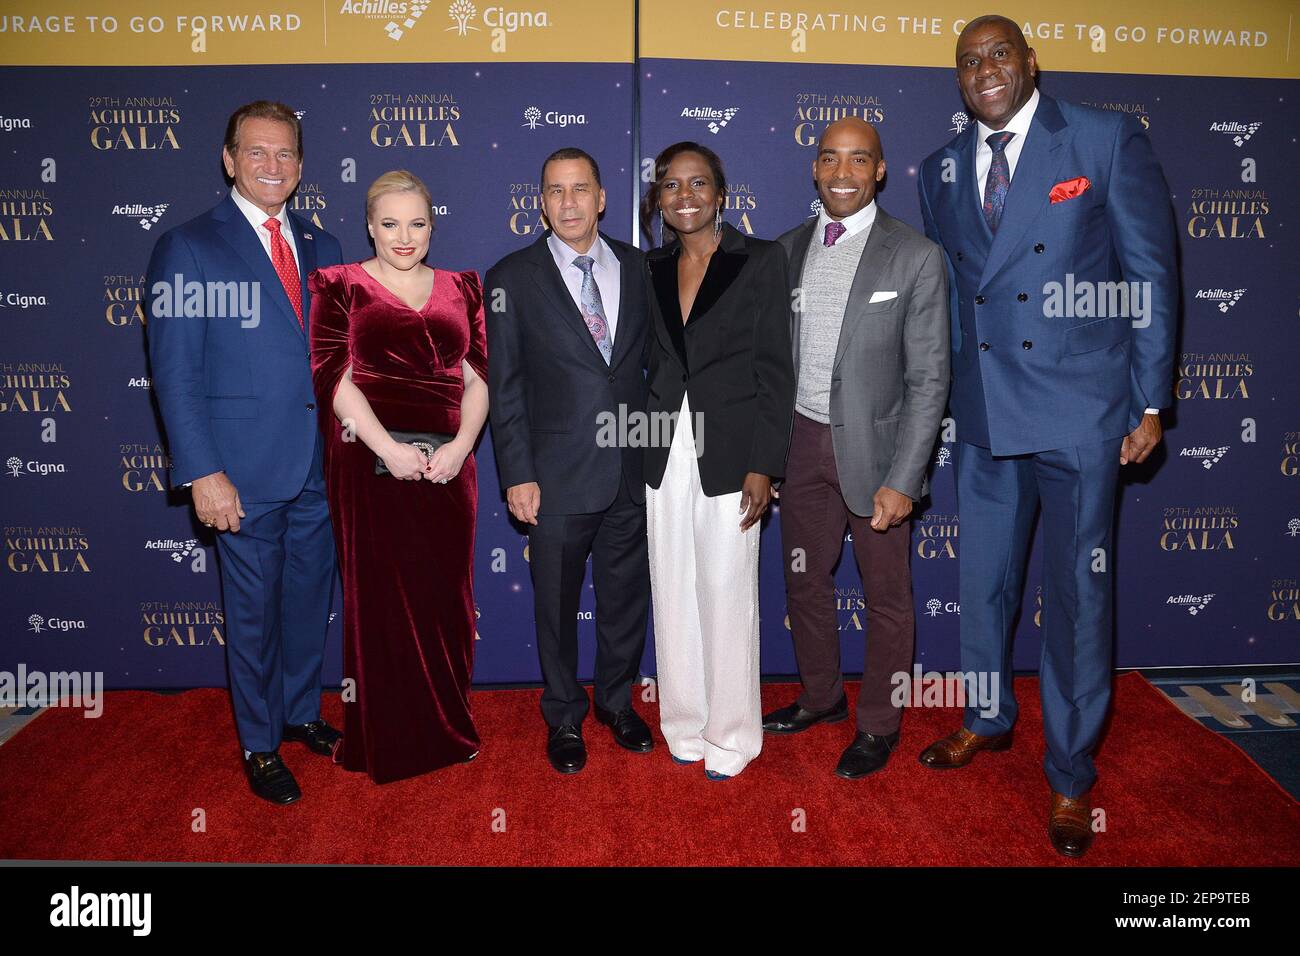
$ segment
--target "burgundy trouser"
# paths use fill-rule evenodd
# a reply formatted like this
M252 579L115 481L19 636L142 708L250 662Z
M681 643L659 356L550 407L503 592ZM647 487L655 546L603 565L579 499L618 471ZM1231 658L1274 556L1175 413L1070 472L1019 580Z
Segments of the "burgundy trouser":
M853 548L864 587L867 611L865 670L857 705L857 730L881 736L898 731L902 711L891 704L892 678L897 672L911 672L914 642L914 617L910 570L910 519L882 533L870 529L870 518L851 514L841 493L831 438L831 427L796 413L784 484L780 490L780 513L789 620L803 690L798 703L809 711L820 712L835 706L844 690L840 660L840 636L833 571L841 556L845 526L852 528ZM802 549L805 564L795 560L795 549Z

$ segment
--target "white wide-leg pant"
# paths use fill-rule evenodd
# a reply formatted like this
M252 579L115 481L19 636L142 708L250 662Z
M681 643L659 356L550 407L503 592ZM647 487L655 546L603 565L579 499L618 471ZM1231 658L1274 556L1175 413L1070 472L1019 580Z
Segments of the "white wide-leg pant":
M707 498L701 489L689 401L684 397L660 489L646 488L647 525L661 728L672 755L683 761L703 760L707 770L731 776L738 774L762 749L759 653L758 571L761 522L741 533L740 492Z

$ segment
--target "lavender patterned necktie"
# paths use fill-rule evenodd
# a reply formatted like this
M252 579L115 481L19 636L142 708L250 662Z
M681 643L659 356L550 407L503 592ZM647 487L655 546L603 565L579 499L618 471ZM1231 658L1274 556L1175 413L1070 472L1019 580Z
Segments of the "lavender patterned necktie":
M607 364L611 363L612 351L612 343L599 289L592 272L594 260L591 256L582 255L575 258L572 263L581 270L583 275L580 291L580 310L588 329Z
M992 162L987 176L983 206L983 213L991 231L996 234L1003 212L1010 183L1009 165L1004 149L1016 133L1003 131L991 134L986 141L993 151Z
M824 241L825 246L830 247L834 245L838 239L848 230L841 222L832 221L827 224L825 228Z

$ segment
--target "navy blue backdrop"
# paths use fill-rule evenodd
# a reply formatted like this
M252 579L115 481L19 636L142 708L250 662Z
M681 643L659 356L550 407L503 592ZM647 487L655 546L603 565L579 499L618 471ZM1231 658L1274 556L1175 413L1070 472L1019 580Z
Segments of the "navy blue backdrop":
M536 182L542 157L560 145L583 145L601 162L609 200L603 228L616 237L632 236L631 207L653 153L679 138L701 139L721 154L734 187L726 216L744 230L772 238L812 212L811 145L830 119L854 111L878 124L890 170L881 205L916 226L915 168L966 121L950 69L641 59L639 64L421 64L176 68L5 68L0 71L0 256L0 519L5 544L0 577L0 669L102 670L109 688L224 685L224 634L213 539L193 520L187 497L167 491L166 453L149 384L140 296L143 272L157 234L213 205L224 192L218 150L226 116L238 103L271 95L303 112L306 166L294 208L341 239L346 257L367 257L362 198L369 181L388 169L408 167L427 181L439 208L431 264L481 270L540 234ZM1300 628L1300 361L1297 357L1296 243L1285 230L1296 210L1292 81L1046 73L1041 88L1052 95L1139 114L1166 169L1180 236L1184 295L1177 396L1163 448L1150 465L1127 473L1117 520L1117 663L1124 666L1295 661ZM537 680L526 542L502 505L489 434L480 447L477 683ZM960 538L946 442L936 452L933 498L913 526L918 660L928 669L958 666L956 556ZM763 533L762 662L765 673L794 673L779 561L778 512ZM846 670L861 669L866 620L860 583L847 550L838 580ZM1037 668L1037 561L1032 562L1014 663ZM339 624L333 623L325 679L340 679ZM584 673L591 667L590 593L583 607Z

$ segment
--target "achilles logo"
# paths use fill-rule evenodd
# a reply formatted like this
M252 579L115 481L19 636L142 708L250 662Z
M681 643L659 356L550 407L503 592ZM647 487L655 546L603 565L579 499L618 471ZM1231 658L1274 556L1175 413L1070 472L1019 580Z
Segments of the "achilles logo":
M1166 604L1178 607L1185 607L1193 617L1206 608L1215 596L1215 592L1202 595L1194 595L1188 594L1168 597Z
M146 541L144 545L145 550L170 551L170 556L174 562L178 563L191 554L197 544L197 539L188 539L183 541L174 539L155 539Z
M133 388L151 388L151 379L147 377L133 377L128 380L128 387Z
M1244 287L1233 290L1227 290L1219 288L1198 290L1195 294L1194 298L1218 303L1218 308L1221 313L1225 313L1237 303L1247 291Z
M950 121L952 125L949 130L958 134L962 133L969 124L970 118L966 112L961 111L952 114Z
M682 109L680 116L685 119L692 119L705 122L710 132L715 135L731 121L739 111L738 107L719 108L708 106L701 106L697 107L686 107Z
M116 205L112 208L112 214L132 217L137 219L142 229L148 231L158 222L169 207L169 202L155 205L144 205L138 204Z
M1230 446L1221 446L1213 449L1207 446L1196 446L1194 447L1184 447L1180 452L1180 457L1187 457L1201 460L1202 468L1210 469L1222 459L1230 449Z
M1233 135L1234 146L1240 147L1254 135L1263 125L1259 122L1243 123L1235 121L1212 122L1210 128L1211 132Z
M390 21L384 28L387 36L394 41L398 41L404 36L406 31L412 29L429 5L429 0L412 0L407 11L407 15L401 19L400 23L396 21Z

